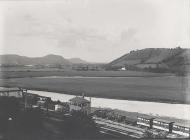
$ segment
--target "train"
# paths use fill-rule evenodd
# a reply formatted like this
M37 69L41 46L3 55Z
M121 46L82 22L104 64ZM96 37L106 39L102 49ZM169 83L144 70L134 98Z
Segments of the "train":
M162 119L154 117L147 115L140 115L138 116L137 117L137 125L144 127L146 127L152 129L157 129L163 131L165 131L169 133L172 133L180 135L187 137L190 137L190 122L185 120L176 122L164 119Z
M114 121L121 123L130 124L134 126L137 126L146 129L155 129L159 131L164 131L168 133L174 134L190 138L190 121L183 120L179 120L175 119L175 121L161 118L154 116L143 114L139 114L138 112L137 116L133 115L130 115L129 117L129 112L127 116L125 114L115 113L118 112L110 109L99 109L94 112L94 116L95 115L104 119L106 119Z

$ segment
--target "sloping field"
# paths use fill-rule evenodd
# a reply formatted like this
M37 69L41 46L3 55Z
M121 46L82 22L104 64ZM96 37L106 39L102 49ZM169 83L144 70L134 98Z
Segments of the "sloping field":
M83 91L87 96L100 97L120 99L134 100L149 101L166 102L175 103L190 103L190 89L188 86L188 80L190 77L182 77L168 76L166 77L109 77L93 77L95 78L89 77L70 77L66 78L64 77L30 78L25 78L5 79L0 81L0 86L18 86L30 89L37 90L44 90L53 92L57 92L76 95L81 95Z

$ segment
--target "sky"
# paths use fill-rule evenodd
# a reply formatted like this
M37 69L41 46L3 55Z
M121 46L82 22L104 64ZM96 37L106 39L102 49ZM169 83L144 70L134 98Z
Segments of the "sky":
M32 0L0 0L0 54L16 54L24 56L35 57L44 56L48 54L53 54L60 55L66 58L74 58L78 57L90 62L109 62L133 50L148 48L174 48L180 46L183 48L190 48L190 0Z

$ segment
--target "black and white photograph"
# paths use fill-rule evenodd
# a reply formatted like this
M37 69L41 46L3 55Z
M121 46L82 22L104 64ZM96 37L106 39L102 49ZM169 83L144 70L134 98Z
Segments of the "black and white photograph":
M190 0L0 0L0 140L76 140L80 139L87 140L156 139L190 139Z

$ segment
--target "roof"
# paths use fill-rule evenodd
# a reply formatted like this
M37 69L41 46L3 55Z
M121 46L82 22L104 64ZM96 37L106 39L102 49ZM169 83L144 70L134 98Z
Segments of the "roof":
M38 98L49 99L51 99L51 97L41 96L36 94L34 94L38 96Z
M32 93L27 93L29 92L23 94L27 96L39 97L39 95Z
M38 100L37 102L40 103L45 103L45 101Z
M137 118L139 117L147 119L153 119L156 118L150 115L143 114L139 114Z
M15 87L13 88L4 87L0 87L0 92L13 91L20 91L21 89Z
M68 101L80 104L85 103L89 103L91 102L87 100L82 97L75 97L71 99Z
M60 103L54 102L55 105L62 106L67 106L67 103L62 102Z
M190 121L188 120L182 120L175 122L174 125L177 125L186 127L190 128Z
M128 117L137 119L138 113L136 112L130 112L116 109L113 110L116 114Z
M154 119L154 120L167 123L173 123L173 121L163 119L157 118Z
M173 123L180 126L189 127L190 129L190 120L179 119L175 118L167 117L163 117L158 119L166 120L171 122L175 122Z
M126 117L126 121L133 122L137 122L137 118Z

